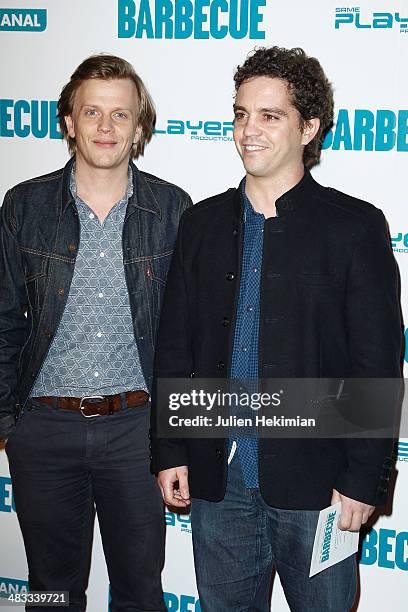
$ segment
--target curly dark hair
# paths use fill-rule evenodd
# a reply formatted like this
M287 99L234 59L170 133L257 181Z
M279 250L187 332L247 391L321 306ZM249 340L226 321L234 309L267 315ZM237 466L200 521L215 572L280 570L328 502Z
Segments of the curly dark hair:
M325 136L333 124L333 90L317 58L307 56L303 49L299 48L287 49L274 46L269 48L259 48L250 53L242 66L238 66L234 76L235 87L236 93L242 83L255 77L264 76L281 79L287 82L294 106L300 112L300 127L302 130L309 119L320 118L320 128L313 140L304 148L303 162L309 169L320 162L322 144Z

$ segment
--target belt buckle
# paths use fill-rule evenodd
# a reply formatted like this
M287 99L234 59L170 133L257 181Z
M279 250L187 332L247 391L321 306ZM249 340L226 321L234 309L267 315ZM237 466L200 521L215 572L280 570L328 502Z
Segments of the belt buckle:
M81 413L84 418L92 418L101 416L101 414L88 415L84 413L83 408L84 410L83 402L86 400L91 399L95 399L104 400L104 396L100 395L95 395L93 396L85 396L81 397L80 405L79 408Z

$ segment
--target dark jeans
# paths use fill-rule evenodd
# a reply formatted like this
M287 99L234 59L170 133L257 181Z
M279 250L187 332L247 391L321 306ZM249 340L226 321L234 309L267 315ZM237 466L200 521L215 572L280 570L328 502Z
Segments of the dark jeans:
M86 590L89 570L95 508L97 513L111 586L111 612L165 611L161 582L161 571L164 560L164 540L165 534L164 509L157 483L149 471L148 431L150 406L128 408L113 415L85 418L79 413L62 410L31 400L29 407L20 418L6 445L17 513L24 540L29 570L29 585L31 590L65 590L70 592L69 612L83 612L86 607ZM38 608L30 607L30 612L34 612ZM38 611L52 608L39 607Z
M294 612L347 612L354 602L356 586L356 560L354 555L309 579L309 571L315 531L318 518L318 511L283 510L270 507L263 500L258 489L245 489L239 459L236 454L229 468L227 490L224 500L216 503L197 499L193 499L191 515L196 576L202 612L270 612L270 584L272 568L276 567L290 609Z

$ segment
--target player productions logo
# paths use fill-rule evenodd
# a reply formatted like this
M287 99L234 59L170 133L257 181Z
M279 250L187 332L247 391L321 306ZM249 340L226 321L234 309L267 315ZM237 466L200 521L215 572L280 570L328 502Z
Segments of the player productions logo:
M7 138L24 138L30 136L36 138L62 139L62 135L59 129L59 125L57 117L57 102L45 100L0 99L0 137Z
M222 39L226 38L258 40L265 39L265 31L262 26L264 19L263 10L266 5L266 0L176 0L118 0L118 38L155 39Z
M399 232L393 237L391 237L392 248L395 253L408 253L408 233Z
M408 152L408 110L395 111L387 109L372 110L368 109L340 109L334 123L334 127L327 134L323 144L323 149L351 151L377 151L386 152L391 151Z
M7 8L0 8L0 31L18 31L41 32L45 30L47 26L47 11L44 9L29 9Z
M19 580L12 578L0 577L0 608L1 606L1 599L6 599L12 595L27 594L28 590L28 581Z
M403 14L399 12L371 12L363 10L359 7L340 7L335 9L335 29L343 29L348 26L361 30L394 30L404 34L408 33L408 10Z
M361 553L360 564L365 565L376 565L381 568L392 570L408 571L408 557L407 553L408 547L408 531L402 531L398 532L393 529L378 529L372 528L363 540Z
M397 460L399 462L401 462L408 463L408 442L405 442L401 441L398 443Z
M179 595L174 593L168 592L164 592L164 598L166 606L169 612L201 612L201 607L199 599L195 596L191 595L181 594Z
M232 141L233 124L232 121L194 120L169 119L166 123L155 129L155 134L159 135L176 136L186 136L192 140L201 141Z
M173 513L169 511L165 511L165 522L167 527L174 527L178 529L180 533L184 533L191 534L191 520L190 515L185 515Z
M0 476L0 512L10 513L15 511L14 500L12 490L11 478L6 476Z

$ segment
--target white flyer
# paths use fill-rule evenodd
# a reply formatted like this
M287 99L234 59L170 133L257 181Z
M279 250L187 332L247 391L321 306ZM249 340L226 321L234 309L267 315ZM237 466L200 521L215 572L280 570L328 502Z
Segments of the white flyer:
M338 522L341 512L341 501L320 511L316 530L312 555L309 578L357 552L359 539L359 532L351 532L338 529Z

